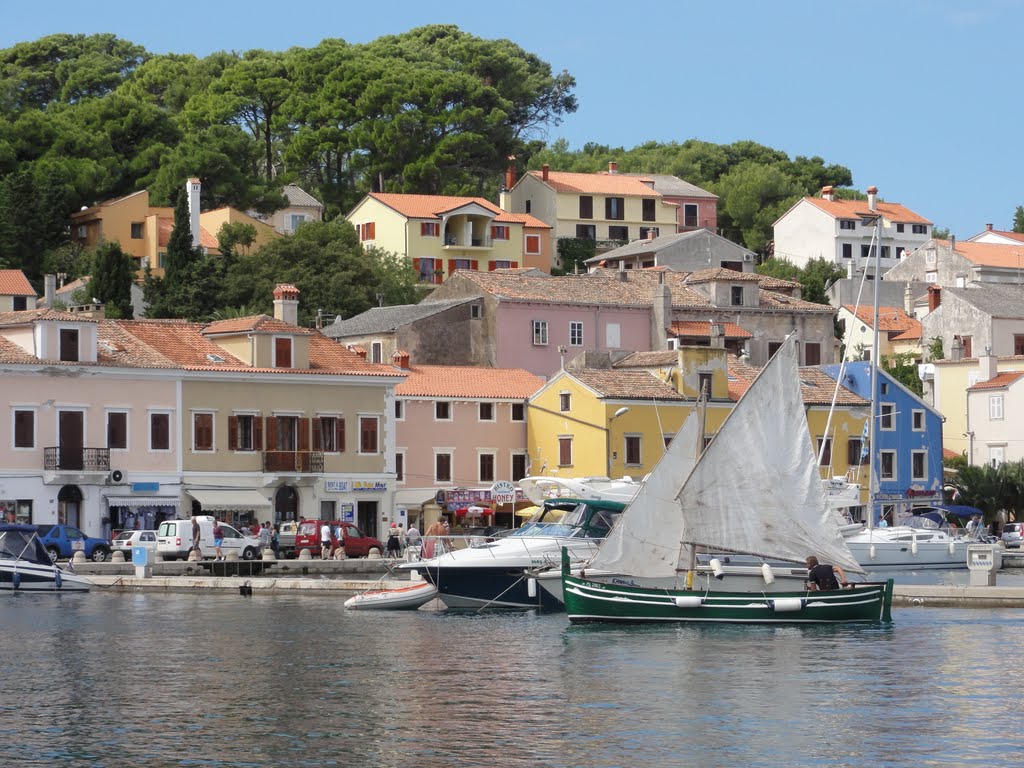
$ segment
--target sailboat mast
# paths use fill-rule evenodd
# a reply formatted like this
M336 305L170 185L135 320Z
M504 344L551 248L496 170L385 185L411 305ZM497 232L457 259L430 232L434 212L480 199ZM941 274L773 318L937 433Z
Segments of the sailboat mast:
M706 417L707 413L706 402L706 396L711 395L702 388L695 407L699 409L698 413L699 421L699 436L695 446L695 462L699 459L704 446L706 431ZM680 541L680 546L689 546L689 560L686 575L686 589L693 589L694 580L697 567L696 546L692 544L684 545Z
M879 318L880 308L879 303L880 259L879 228L881 217L877 212L874 217L874 228L871 241L872 245L869 249L869 263L873 255L874 261L873 336L870 366L870 384L871 388L868 444L869 448L868 481L868 514L867 523L869 530L875 526L874 510L877 487L876 442L878 403L879 330Z

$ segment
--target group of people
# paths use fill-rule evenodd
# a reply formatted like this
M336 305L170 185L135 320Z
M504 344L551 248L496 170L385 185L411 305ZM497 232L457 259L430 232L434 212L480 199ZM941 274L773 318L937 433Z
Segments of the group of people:
M250 528L243 528L240 533L258 538L261 550L269 548L277 555L278 549L278 532L276 526L272 527L268 521L261 524L256 524ZM215 551L215 561L227 560L222 549L224 537L224 533L219 519L215 518L211 533ZM201 540L202 531L197 516L191 516L192 528L193 549L201 560L202 557Z

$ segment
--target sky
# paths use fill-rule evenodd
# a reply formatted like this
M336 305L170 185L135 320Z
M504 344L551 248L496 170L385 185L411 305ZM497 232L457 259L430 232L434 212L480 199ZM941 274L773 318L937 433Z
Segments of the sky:
M987 223L1010 230L1016 206L1024 204L1020 83L1024 0L863 0L859 2L703 0L648 0L640 4L591 0L587 3L523 0L502 4L453 0L435 4L399 1L353 3L342 0L306 0L293 5L265 0L180 0L170 5L108 0L88 4L58 0L37 4L3 0L0 48L55 33L113 33L158 53L193 53L202 57L216 50L282 49L313 46L326 37L358 43L432 23L451 23L481 38L507 38L576 78L579 109L540 138L565 138L574 150L589 142L629 148L648 141L680 142L693 138L720 144L749 139L796 156L816 156L851 169L856 189L878 186L880 199L901 203L962 239L981 232Z

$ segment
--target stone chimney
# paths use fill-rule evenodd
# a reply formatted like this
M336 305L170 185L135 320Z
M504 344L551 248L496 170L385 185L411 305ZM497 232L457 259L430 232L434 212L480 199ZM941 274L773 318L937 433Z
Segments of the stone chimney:
M105 306L101 303L89 303L91 304L76 305L68 307L67 311L73 314L88 318L100 320L105 319Z
M408 352L403 350L397 350L392 356L392 358L394 365L402 370L410 370L410 356Z
M628 281L628 275L626 269L624 260L620 260L619 263L618 278L620 282L624 282Z
M46 274L44 277L44 297L43 306L49 308L53 306L55 300L56 290L56 274Z
M616 161L610 161L608 165L608 174L616 174L618 171L618 166Z
M954 361L960 361L963 357L963 345L959 337L955 336L951 345L950 350L951 352L950 359Z
M950 234L949 239L950 248L951 252L956 252L956 238L954 234Z
M983 354L978 356L979 370L979 382L984 382L989 381L998 375L997 357L991 353L991 347L985 347Z
M365 360L367 356L367 351L364 347L357 345L348 345L347 349L352 352L356 354L360 358Z
M868 206L869 210L874 211L876 210L877 198L877 187L873 186L867 188Z
M186 191L188 198L188 204L192 237L192 245L194 249L200 246L200 203L201 183L200 179L194 177L187 180Z
M652 324L651 331L652 344L651 349L665 349L668 341L668 330L672 323L672 298L670 289L665 280L665 272L658 272L658 281L653 300L651 319Z
M992 231L993 229L993 224L991 223L986 223L985 228L986 226L986 231Z
M274 314L275 318L291 325L297 325L297 315L300 291L292 284L278 284L275 288L273 294Z
M834 200L833 188L830 184L821 188L820 197L825 200L831 202Z
M908 315L913 316L914 310L913 297L910 283L909 282L905 285L904 294L904 307L905 311Z
M713 348L725 348L725 332L723 324L712 320L709 325L709 332L710 346Z
M930 314L941 305L941 287L938 285L928 285L928 310Z
M549 165L545 163L542 166L541 173L542 171L542 180L546 182L549 180Z

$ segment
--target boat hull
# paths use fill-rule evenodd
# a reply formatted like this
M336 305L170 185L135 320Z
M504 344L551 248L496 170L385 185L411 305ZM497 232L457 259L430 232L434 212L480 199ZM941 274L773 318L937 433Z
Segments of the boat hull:
M563 596L570 621L574 623L608 622L621 623L704 623L785 624L877 623L891 621L892 581L859 583L847 589L819 592L797 591L771 593L653 589L604 584L563 574Z
M498 566L491 567L479 566L461 568L427 562L417 564L417 569L425 579L437 587L441 599L447 607L458 609L476 609L487 608L524 610L529 609L562 610L562 604L554 597L535 585L522 567Z
M893 570L904 569L909 570L932 569L967 569L966 549L967 541L954 541L952 553L947 542L937 542L919 543L914 547L912 542L874 541L847 541L847 546L855 558L865 570Z
M425 582L395 589L379 590L371 590L352 597L345 601L345 608L351 610L415 610L438 596L438 589L433 585Z
M68 573L55 566L19 561L16 566L8 563L0 564L0 591L37 592L84 592L89 590L92 585L90 581L80 576Z

